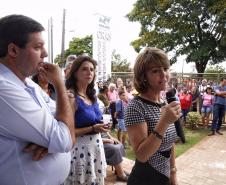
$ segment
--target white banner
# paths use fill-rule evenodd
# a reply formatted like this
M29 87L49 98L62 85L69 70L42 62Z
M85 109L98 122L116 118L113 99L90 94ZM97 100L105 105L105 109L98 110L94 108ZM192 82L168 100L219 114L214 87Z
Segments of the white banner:
M104 16L105 15L96 14L95 16L96 26L94 30L95 30L93 34L93 57L97 62L97 76L96 80L99 81L107 81L111 76L111 41L110 22L110 17Z

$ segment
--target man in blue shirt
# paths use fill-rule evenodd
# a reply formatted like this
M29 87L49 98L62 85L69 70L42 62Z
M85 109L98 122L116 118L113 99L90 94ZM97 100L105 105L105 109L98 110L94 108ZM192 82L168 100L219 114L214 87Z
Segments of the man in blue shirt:
M44 41L42 37L42 32L44 29L41 24L30 18L22 15L10 15L0 19L0 108L0 184L5 185L58 185L63 183L69 173L70 167L70 151L75 141L73 112L71 108L70 103L61 74L60 68L52 64L44 63L44 59L47 55L44 45ZM33 75L37 72L53 84L57 94L56 103L43 93L40 87L26 77Z
M225 113L226 97L226 78L222 78L220 81L220 85L215 88L215 99L213 109L213 118L211 130L212 132L208 135L211 136L216 134L214 133L219 133L217 134L222 135L224 134L221 132L220 131L223 119Z

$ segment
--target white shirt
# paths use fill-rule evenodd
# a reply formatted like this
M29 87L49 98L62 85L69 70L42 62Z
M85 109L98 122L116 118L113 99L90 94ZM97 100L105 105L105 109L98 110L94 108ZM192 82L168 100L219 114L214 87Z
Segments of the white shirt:
M11 71L7 67L0 63L0 184L7 185L60 185L66 178L70 169L70 150L72 147L72 141L68 127L63 123L55 119L52 114L55 112L55 103L48 96L44 94L40 87L29 79L26 79L26 85ZM48 148L49 154L41 160L33 162L31 153L25 153L21 150L30 143L34 143Z

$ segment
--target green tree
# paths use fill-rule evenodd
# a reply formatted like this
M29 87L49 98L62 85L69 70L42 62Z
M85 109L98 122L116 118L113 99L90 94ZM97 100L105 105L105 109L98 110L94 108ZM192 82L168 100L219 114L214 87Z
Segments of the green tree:
M111 71L114 72L130 72L132 71L130 67L130 63L126 60L128 59L122 59L121 55L116 53L116 50L113 50L112 53L112 67Z
M137 21L141 23L141 30L138 39L131 43L136 51L140 51L144 47L150 46L164 49L167 53L171 51L173 55L171 63L175 63L178 56L185 55L187 63L191 62L195 62L197 72L203 73L208 63L213 64L219 63L225 60L226 56L226 32L224 27L226 22L226 13L224 13L226 6L226 0L137 0L131 12L127 16L129 20L133 22Z
M219 81L220 77L223 76L223 73L226 73L225 68L223 66L217 65L213 65L215 66L210 66L206 68L204 75L204 79L205 78L209 80L216 81L216 80Z
M90 35L91 36L86 36L83 38L76 38L75 36L69 44L69 48L66 50L65 51L65 59L63 60L66 60L67 56L71 55L72 54L78 55L77 56L85 53L89 55L90 56L92 56L92 36ZM57 56L54 61L56 64L60 64L60 55L57 55Z
M87 36L83 38L73 38L71 42L70 40L69 47L66 51L65 49L65 61L67 57L68 56L72 54L79 55L86 53L90 56L92 56L92 44L93 46L92 40L92 36ZM122 59L121 55L116 53L115 49L114 51L113 49L112 56L112 71L115 72L127 72L131 71L131 68L128 66L130 65L128 61L126 59ZM57 55L54 61L55 63L60 65L61 55Z
M55 57L54 62L54 63L59 65L60 67L61 65L61 55L59 54Z

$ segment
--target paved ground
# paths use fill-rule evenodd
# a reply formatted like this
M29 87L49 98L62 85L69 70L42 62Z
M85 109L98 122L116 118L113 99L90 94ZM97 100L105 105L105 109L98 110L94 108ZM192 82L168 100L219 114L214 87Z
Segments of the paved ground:
M199 143L179 157L176 160L178 171L177 173L179 181L179 185L226 185L226 130L223 131L224 135L223 136L219 135L212 136L208 136ZM108 174L105 185L123 185L127 183L116 182L114 173L112 172L111 167L108 167L107 174ZM123 163L124 168L129 172L131 171L134 161L128 160L130 159L125 159Z
M120 182L116 182L116 177L114 173L114 170L113 172L111 166L108 166L107 173L107 178L105 180L105 185L124 185L127 183ZM124 158L123 162L123 166L124 170L130 173L131 170L134 164L134 161L130 160L126 158Z
M208 136L195 146L176 159L177 166L178 170L179 185L226 185L226 131L223 131L224 135L223 136L219 135L212 136Z

